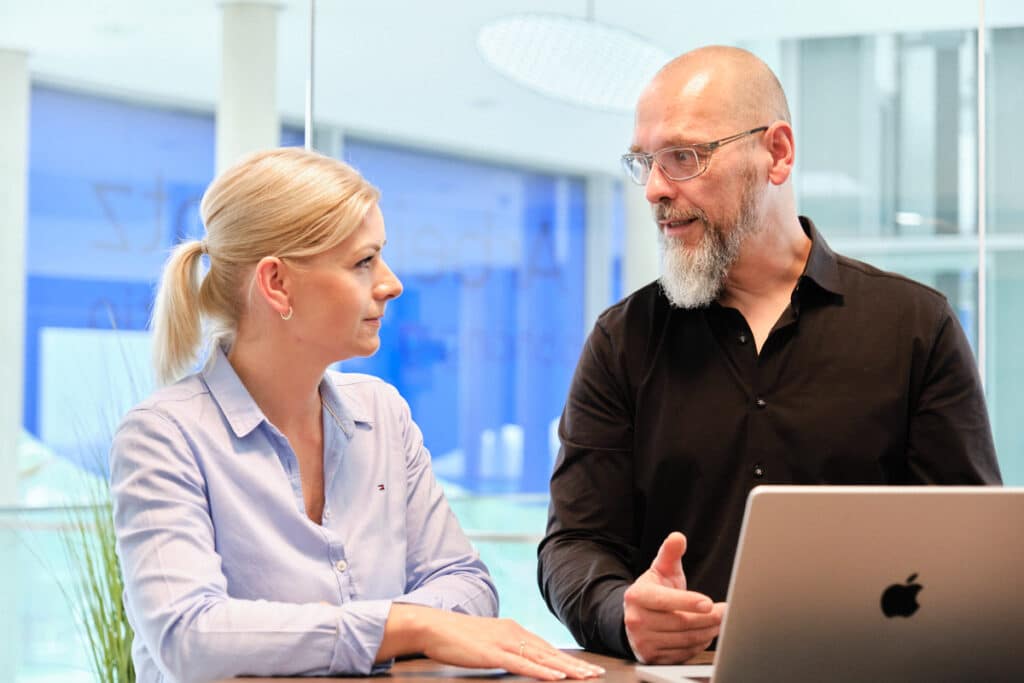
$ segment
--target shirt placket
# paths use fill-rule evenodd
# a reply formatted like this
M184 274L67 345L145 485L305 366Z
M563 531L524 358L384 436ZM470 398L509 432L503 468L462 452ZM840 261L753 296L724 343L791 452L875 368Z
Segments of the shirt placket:
M268 432L290 484L295 501L297 511L305 523L316 526L326 545L328 569L334 576L338 587L339 602L343 604L355 600L355 594L350 565L344 542L334 530L331 523L335 513L331 503L330 486L341 460L340 453L347 444L347 438L341 439L336 438L334 429L325 429L325 451L328 455L325 461L325 499L322 525L316 525L307 518L297 457L285 436L273 426L268 424Z
M776 385L775 378L778 370L773 348L784 342L790 331L784 329L795 322L794 310L788 307L763 344L759 354L749 324L737 309L723 309L716 325L716 334L743 388L747 417L741 470L737 475L747 479L750 488L769 481L783 483L789 479L786 465L768 448L775 440L773 424L773 389Z
M353 601L356 597L350 562L344 543L336 531L333 522L335 515L342 511L334 511L335 497L332 492L337 477L341 476L340 471L341 465L350 442L349 436L340 420L325 403L323 416L324 434L325 509L322 529L328 546L328 558L337 581L339 594L343 603Z

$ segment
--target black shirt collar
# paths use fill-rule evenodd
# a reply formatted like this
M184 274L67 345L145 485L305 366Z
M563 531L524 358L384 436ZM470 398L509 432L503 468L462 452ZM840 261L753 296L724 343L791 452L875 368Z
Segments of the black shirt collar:
M837 258L815 226L812 220L800 215L799 220L803 229L812 242L811 249L800 281L811 280L820 288L831 293L840 295L844 293L839 273Z

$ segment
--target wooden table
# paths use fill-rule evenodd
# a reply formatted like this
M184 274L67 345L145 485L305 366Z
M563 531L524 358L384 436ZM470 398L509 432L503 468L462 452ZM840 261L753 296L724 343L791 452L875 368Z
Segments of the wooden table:
M397 662L389 674L372 677L345 677L344 681L372 681L376 683L384 683L390 679L397 683L439 683L443 681L525 681L534 680L520 676L514 676L495 669L467 669L440 664L432 660L421 658ZM638 680L634 672L635 662L576 650L565 650L573 655L603 667L607 672L603 678L589 679L590 681L609 683L637 683ZM277 683L309 681L309 678L237 678L220 681L216 683ZM707 664L713 662L713 652L705 652L690 663L695 664Z

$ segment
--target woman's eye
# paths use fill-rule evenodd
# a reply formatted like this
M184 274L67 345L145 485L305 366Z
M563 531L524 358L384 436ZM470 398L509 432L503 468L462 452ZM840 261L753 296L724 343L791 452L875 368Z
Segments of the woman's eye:
M356 265L357 268L368 268L372 263L376 255L371 255L359 261Z

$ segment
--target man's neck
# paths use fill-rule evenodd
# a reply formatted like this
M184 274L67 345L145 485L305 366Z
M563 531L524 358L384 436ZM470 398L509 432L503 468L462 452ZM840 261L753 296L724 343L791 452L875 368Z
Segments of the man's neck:
M804 231L798 218L794 216L792 220L775 226L768 226L748 238L744 243L739 256L727 275L719 303L742 310L746 307L755 307L761 302L776 300L782 297L788 298L804 270L811 250L811 240Z
M811 240L804 232L796 216L791 222L787 222L776 228L768 227L746 240L737 261L729 271L719 302L723 306L737 309L744 317L754 338L756 350L760 351L778 320L789 305L793 289L804 271L811 247Z

